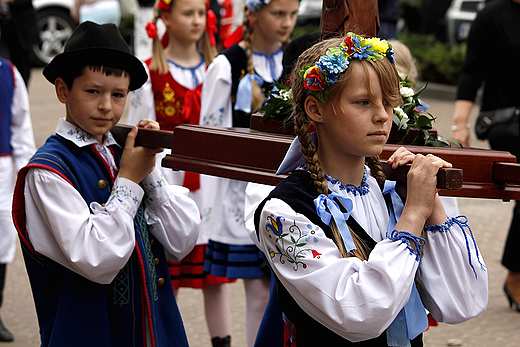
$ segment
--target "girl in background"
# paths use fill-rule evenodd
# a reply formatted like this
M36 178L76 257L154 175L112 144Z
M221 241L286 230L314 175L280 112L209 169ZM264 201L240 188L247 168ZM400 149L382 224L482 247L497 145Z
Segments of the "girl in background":
M208 70L202 93L201 125L228 127L249 127L251 114L260 108L264 99L264 91L281 76L283 49L288 40L296 22L299 0L246 0L242 30L243 39L226 50L214 59ZM216 276L224 276L231 279L244 278L246 298L246 331L248 346L253 345L268 298L269 290L269 278L262 266L264 262L262 254L251 240L244 224L244 211L246 182L227 179L219 179L217 187L215 207L210 218L211 231L204 269Z
M299 146L291 146L295 153L288 153L290 176L280 183L260 205L255 214L256 232L253 236L276 276L279 304L285 316L295 327L295 346L320 346L324 341L333 346L423 346L422 333L428 326L425 308L438 320L453 324L465 321L485 311L488 294L486 269L465 216L447 217L436 190L436 175L439 169L452 166L436 156L415 155L401 147L387 161L394 168L411 162L404 201L397 195L395 182L386 181L378 157L383 150L392 126L393 108L401 104L398 74L394 66L392 47L386 41L375 38L364 38L350 32L345 38L335 38L320 42L301 55L294 70L291 87L295 106L295 129ZM316 126L316 139L309 131L310 121Z
M148 35L153 39L152 58L145 61L149 79L141 88L133 93L129 110L128 124L136 124L143 115L159 122L161 129L170 130L181 124L199 124L201 91L206 73L206 69L215 55L214 38L216 18L212 11L207 11L206 0L158 0L155 5L154 18L147 26ZM181 287L202 288L204 295L204 303L207 323L213 346L230 346L231 325L230 310L227 294L224 287L216 284L231 282L227 278L213 276L203 272L203 265L208 236L206 221L213 208L214 196L214 177L187 172L176 172L170 169L162 169L163 174L171 184L182 185L190 189L190 197L196 201L202 216L201 228L197 245L191 253L179 262L168 262L173 287L176 292ZM161 41L158 36L156 24L159 17L165 25L167 31ZM161 159L171 151L164 151L162 156L158 156L157 166L161 166Z

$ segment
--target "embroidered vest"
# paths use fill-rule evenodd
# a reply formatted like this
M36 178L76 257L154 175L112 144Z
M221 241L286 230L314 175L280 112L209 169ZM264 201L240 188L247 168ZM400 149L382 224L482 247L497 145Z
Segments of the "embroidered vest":
M108 166L94 146L79 148L73 143L57 135L52 135L19 173L13 201L14 220L21 240L23 254L31 285L39 321L42 346L146 346L146 326L148 328L153 346L189 346L172 288L163 247L147 230L143 207L140 206L134 220L136 246L128 262L111 283L106 285L93 282L83 277L35 251L26 239L25 222L24 182L27 170L32 167L44 168L56 173L73 185L89 205L94 201L103 203L108 200L113 182ZM121 148L114 146L113 151L118 166L121 155ZM66 197L55 203L67 203Z
M160 125L162 130L168 130L173 131L176 126L182 124L199 124L201 105L201 97L202 83L198 85L195 89L191 90L179 84L173 77L170 72L164 74L160 74L156 71L150 71L150 75L154 97L156 114L156 118ZM148 59L145 63L149 66L152 59Z
M280 308L296 328L296 347L321 345L324 341L331 346L356 346L387 347L386 333L382 333L379 337L372 339L355 343L350 342L324 326L309 315L299 306L275 275L276 280L278 300ZM301 170L295 170L274 189L255 211L255 225L257 238L259 234L260 214L266 202L274 197L287 203L293 210L306 216L313 223L320 227L328 238L334 240L331 228L323 222L318 215L313 201L319 194L308 171ZM365 244L369 254L377 243L360 227L355 222L351 224L350 219L348 223ZM423 347L422 334L410 342L412 347Z
M233 127L238 127L249 128L251 115L242 111L238 111L234 109L237 91L240 80L244 77L247 71L247 56L244 50L236 44L222 52L230 62L232 73L232 84L231 97L232 101ZM260 86L265 98L273 84L265 81Z
M13 99L15 83L14 80L13 66L9 61L3 58L0 58L0 133L0 156L6 156L11 154L11 147L10 143L11 137L11 132L10 128L11 122L11 110Z

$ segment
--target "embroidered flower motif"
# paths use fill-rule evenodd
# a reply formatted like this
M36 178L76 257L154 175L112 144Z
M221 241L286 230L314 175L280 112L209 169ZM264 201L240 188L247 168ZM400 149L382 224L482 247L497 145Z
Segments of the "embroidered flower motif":
M83 142L87 142L87 140L91 140L92 139L92 135L91 134L86 132L82 129L78 127L77 127L74 129L69 130L68 134L76 137L77 140Z
M139 199L133 194L129 187L125 186L117 186L112 188L110 199L109 200L114 198L118 200L120 202L122 202L129 199L135 203L135 204L139 204Z
M272 215L267 218L266 228L265 228L268 233L272 233L276 235L275 242L275 248L274 250L268 247L268 253L270 258L273 259L278 256L281 264L288 262L293 265L293 270L298 271L301 265L302 269L307 269L307 264L302 260L306 258L306 254L312 254L313 258L320 258L321 253L309 247L307 243L304 239L306 235L312 233L311 235L318 237L324 237L324 233L316 233L319 229L318 227L314 228L310 225L308 225L309 231L303 233L296 223L290 226L288 231L284 233L282 223L286 219L282 216L276 216Z
M285 218L281 216L277 216L275 220L272 215L267 217L268 221L268 224L266 224L266 229L274 234L280 238L283 233L283 226L282 221L286 220L285 219Z
M314 229L313 226L310 224L307 225L307 226L310 230L303 231L302 234L303 236L307 236L304 240L304 241L309 242L311 239L312 238L315 243L318 243L319 242L319 238L317 237L321 237L324 236L324 233L320 232L320 230L319 226L314 226Z
M161 187L165 186L166 182L165 178L161 175L159 180L154 183L150 183L146 185L143 185L143 189L145 193L146 198L150 201L153 201L153 198L155 194L155 190L159 187Z

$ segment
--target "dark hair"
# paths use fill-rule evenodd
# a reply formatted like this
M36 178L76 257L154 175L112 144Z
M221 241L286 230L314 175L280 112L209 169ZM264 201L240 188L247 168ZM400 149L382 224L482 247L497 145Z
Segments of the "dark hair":
M73 85L75 79L80 76L84 73L84 69L87 68L94 72L101 72L108 76L114 76L118 77L123 76L127 76L131 77L129 73L122 69L110 67L90 65L79 65L69 69L66 71L64 71L61 77L69 89L71 89Z

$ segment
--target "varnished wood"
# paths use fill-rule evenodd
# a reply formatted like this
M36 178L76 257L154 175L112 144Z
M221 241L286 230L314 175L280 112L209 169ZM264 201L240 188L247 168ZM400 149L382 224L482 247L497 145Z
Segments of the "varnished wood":
M175 132L140 129L136 140L136 144L173 148L173 154L163 159L162 165L173 169L196 172L234 179L275 185L286 176L277 176L275 173L295 135L262 132L252 129L241 129L206 127L191 125L181 125L176 128ZM434 154L453 164L454 168L463 170L462 185L460 190L442 190L440 195L502 199L506 200L515 199L520 200L520 165L516 163L516 158L508 152L476 149L444 148L417 146L405 146L414 153ZM400 145L386 144L380 157L384 163ZM118 126L115 128L124 128L122 132L117 129L113 132L118 141L124 145L124 137L132 127ZM393 180L402 180L406 175L393 173L395 177L388 177ZM449 183L456 182L456 179L446 176ZM439 178L441 185L443 178Z

